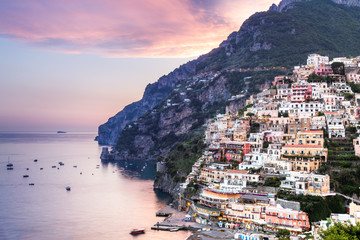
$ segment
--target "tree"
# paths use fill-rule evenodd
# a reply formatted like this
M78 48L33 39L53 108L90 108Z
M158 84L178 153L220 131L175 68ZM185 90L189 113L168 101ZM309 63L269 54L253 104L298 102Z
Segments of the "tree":
M349 93L345 93L344 95L346 100L348 100L348 101L354 98L354 95Z
M290 231L286 229L279 229L276 234L276 236L278 239L279 240L290 240Z
M331 65L332 68L334 73L336 74L345 75L345 68L344 63L340 62L333 62Z
M340 240L353 240L360 239L360 223L355 224L357 225L347 224L335 223L335 224L325 231L322 231L320 235L323 240L331 240L335 239Z

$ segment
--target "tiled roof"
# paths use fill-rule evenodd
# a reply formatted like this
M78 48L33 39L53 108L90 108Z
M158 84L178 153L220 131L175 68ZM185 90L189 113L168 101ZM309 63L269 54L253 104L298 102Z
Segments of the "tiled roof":
M292 148L290 147L297 148L323 148L322 146L316 145L286 145L282 147L287 147Z
M245 173L245 174L249 172L246 170L233 170L231 169L226 172L228 173Z

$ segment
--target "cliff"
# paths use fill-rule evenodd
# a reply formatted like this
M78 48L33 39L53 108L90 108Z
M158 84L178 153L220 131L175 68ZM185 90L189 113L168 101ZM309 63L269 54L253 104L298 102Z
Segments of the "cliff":
M182 80L187 78L195 73L195 66L198 60L194 60L187 63L181 66L173 71L167 75L162 77L156 82L147 86L143 95L142 99L136 102L132 103L128 105L122 110L114 116L110 118L107 122L99 126L98 132L98 136L96 139L100 145L109 145L113 146L115 145L120 134L124 127L129 123L137 119L148 111L154 107L162 100L167 96L177 83Z
M126 107L106 123L99 127L99 144L116 145L120 158L139 159L157 158L159 156L165 156L168 151L180 141L188 139L194 130L198 129L208 118L219 112L225 112L225 107L229 105L228 109L233 112L237 105L229 103L229 98L243 92L245 97L265 86L275 74L284 74L280 71L267 71L242 74L229 74L241 68L271 68L289 67L304 63L308 54L315 53L333 56L355 56L360 55L360 12L358 6L359 1L349 0L323 0L303 1L285 0L277 6L273 6L268 12L256 13L244 22L239 31L231 33L227 39L221 43L219 47L193 61L183 65L168 75L161 78L155 83L148 86L141 100ZM220 74L214 79L204 73L210 73L215 74L218 70ZM247 76L253 77L246 86L243 78ZM247 86L251 86L251 91L245 91Z

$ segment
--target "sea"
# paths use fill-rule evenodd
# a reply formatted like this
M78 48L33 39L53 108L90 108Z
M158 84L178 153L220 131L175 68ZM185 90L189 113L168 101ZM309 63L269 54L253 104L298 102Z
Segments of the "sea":
M122 161L118 163L102 163L100 159L101 148L94 139L97 133L85 132L69 132L65 133L47 132L0 132L0 240L24 239L29 240L90 240L135 239L139 240L150 239L184 239L188 236L189 232L167 232L150 230L151 226L164 219L155 216L156 212L170 203L170 197L166 194L153 190L153 182L155 170L154 163L145 161L139 162ZM145 228L145 234L134 236L130 235L130 231L136 228ZM7 163L13 163L13 170L7 170ZM68 185L72 190L65 190Z

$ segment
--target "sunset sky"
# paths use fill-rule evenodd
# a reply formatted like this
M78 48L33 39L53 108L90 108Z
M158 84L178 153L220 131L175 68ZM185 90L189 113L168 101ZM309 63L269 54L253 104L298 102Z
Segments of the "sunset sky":
M0 0L0 131L54 131L58 130L77 131L96 131L97 127L128 104L141 98L146 85L155 81L160 77L187 61L207 52L216 47L233 31L237 31L244 20L257 11L266 11L272 3L278 4L280 1L266 0L62 0Z

